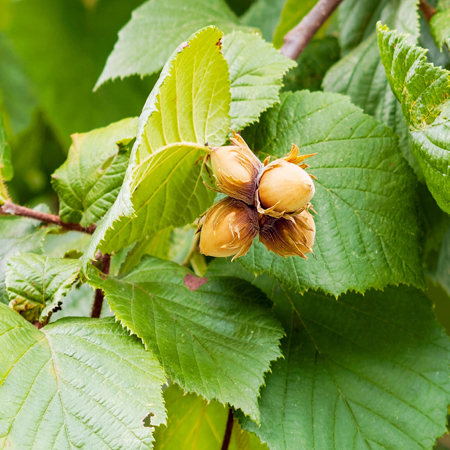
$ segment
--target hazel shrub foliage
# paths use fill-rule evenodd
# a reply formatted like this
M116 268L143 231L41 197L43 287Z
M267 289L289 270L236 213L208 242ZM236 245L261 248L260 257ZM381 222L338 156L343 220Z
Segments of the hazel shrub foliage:
M450 73L444 68L450 37L447 0L439 0L430 28L413 0L345 0L295 63L279 52L283 37L317 2L256 0L241 17L233 11L238 2L219 0L151 0L134 3L131 18L118 33L116 45L80 46L71 28L91 23L108 33L103 16L120 12L123 25L125 4L101 2L69 7L77 21L72 24L54 0L31 0L8 5L9 38L23 61L20 95L7 97L0 113L0 448L26 450L105 449L311 450L432 449L446 430L450 390L450 340L434 314L432 281L447 290L448 256ZM51 182L59 200L59 219L42 204L25 213L13 203L15 130L27 126L26 112L10 109L11 98L23 104L26 83L36 86L44 113L62 142L72 139L65 163L55 168ZM110 52L93 93L80 92L84 86L52 72L74 52L89 61L102 46ZM58 51L38 60L44 40L53 49L56 26L46 26L34 41L25 33L45 10L65 33ZM65 78L54 93L70 87L70 115L64 114L49 85ZM144 106L138 118L119 115L125 97ZM7 83L0 64L0 93L14 94ZM77 127L92 122L92 131L70 129L71 114ZM130 80L116 80L132 76L148 77L136 88ZM93 302L101 306L101 318L89 317ZM97 111L93 105L95 96L103 100ZM0 38L0 60L12 53L3 51ZM89 110L74 107L76 98Z

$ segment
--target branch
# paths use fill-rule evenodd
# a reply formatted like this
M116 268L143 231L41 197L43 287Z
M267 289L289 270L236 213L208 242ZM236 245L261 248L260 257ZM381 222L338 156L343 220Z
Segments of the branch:
M436 11L436 9L429 4L426 0L420 0L419 8L428 22L429 22L435 13Z
M91 318L99 318L101 313L104 297L104 292L100 289L96 289L95 294L94 301L91 313ZM104 274L108 275L110 271L111 257L109 254L104 254L102 258L102 264L103 262L102 271Z
M283 55L295 60L306 47L316 33L323 24L330 16L341 2L343 0L319 0L319 1L297 26L287 33L284 39L284 43L280 50Z
M234 420L232 408L229 408L228 416L226 426L225 432L222 444L221 450L228 450L231 438L233 426L233 420Z
M58 225L67 230L84 232L92 235L96 228L96 225L94 224L88 227L82 227L81 225L72 223L66 223L61 220L59 216L51 214L41 212L17 205L7 200L0 208L0 214L18 216L25 217L33 219L38 220L45 223Z

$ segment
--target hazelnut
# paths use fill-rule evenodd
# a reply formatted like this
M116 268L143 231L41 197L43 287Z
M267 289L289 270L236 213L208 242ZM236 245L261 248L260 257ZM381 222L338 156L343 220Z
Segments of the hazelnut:
M258 213L242 202L231 197L227 197L213 205L205 214L201 228L200 241L200 252L203 254L216 257L226 257L235 255L233 259L245 255L251 246L254 238L258 235L259 230L258 217Z
M216 182L217 189L221 192L246 203L253 206L255 202L255 194L260 174L263 169L263 165L246 144L242 137L233 132L233 138L230 139L233 145L213 148L210 155L213 172Z

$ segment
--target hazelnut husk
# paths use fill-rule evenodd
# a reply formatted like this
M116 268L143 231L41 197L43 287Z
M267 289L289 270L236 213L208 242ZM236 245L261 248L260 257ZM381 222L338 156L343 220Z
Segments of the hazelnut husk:
M230 196L211 206L202 219L200 242L200 252L206 255L217 257L233 256L233 260L247 253L255 237L259 234L259 239L268 250L284 257L297 255L306 259L306 255L312 252L315 234L315 223L310 211L314 211L310 202L315 192L313 180L314 176L306 173L308 166L304 161L315 154L299 155L299 148L294 143L289 154L270 163L268 157L262 164L239 135L233 132L232 145L212 149L210 157L217 190Z
M297 146L293 143L291 151L285 158L281 158L270 163L266 160L266 164L260 179L256 202L258 208L258 212L277 218L289 215L297 215L307 206L314 195L315 189L311 174L307 173L305 169L310 166L304 163L305 159L314 155L298 155L299 151Z
M228 197L213 205L206 213L202 219L201 226L200 242L199 245L201 253L209 256L220 257L234 256L232 260L246 254L252 245L253 239L257 236L259 231L258 214L256 210L251 208L241 201L230 197Z
M229 196L242 201L249 205L254 205L255 201L255 195L260 175L263 169L263 165L250 149L242 137L233 131L233 137L230 139L233 145L213 148L210 155L213 174L216 180L216 186L219 191Z
M299 213L299 214L285 218L276 218L269 216L262 216L260 220L260 230L259 241L263 243L267 249L283 257L299 255L298 256L307 259L306 254L311 253L314 244L315 232L315 225L313 217L306 208Z

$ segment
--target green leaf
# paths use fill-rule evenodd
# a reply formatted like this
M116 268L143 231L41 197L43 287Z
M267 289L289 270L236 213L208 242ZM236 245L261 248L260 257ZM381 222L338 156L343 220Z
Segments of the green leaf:
M166 427L158 427L155 433L155 450L196 450L200 449L215 450L221 450L227 420L228 410L216 401L208 402L194 394L186 394L176 385L172 385L163 392L168 415ZM242 430L237 420L234 419L229 450L267 450L266 446L262 444L254 434Z
M283 295L291 310L281 314L289 325L283 347L284 358L274 364L263 389L260 402L261 428L248 424L272 449L289 449L298 446L314 449L353 448L358 449L380 448L431 449L436 439L446 431L447 406L450 399L449 373L447 361L450 348L448 338L434 317L431 302L417 289L388 287L385 292L367 291L365 295L349 294L340 297L338 302L333 298L311 293L302 296L280 289L277 301Z
M46 235L43 247L43 255L58 258L63 258L75 251L82 254L85 250L90 240L90 235L84 232L68 231L61 231L61 229L53 230Z
M37 320L44 322L54 309L60 305L62 298L70 289L78 276L80 269L79 261L75 260L47 257L30 253L20 253L17 255L9 258L6 273L6 285L10 300L10 307L21 314L25 319L33 323Z
M276 51L272 45L267 43L256 34L251 34L239 32L235 32L223 37L223 54L229 65L232 101L230 106L231 126L234 130L238 130L258 120L260 114L279 101L279 91L282 85L282 77L289 69L295 66L295 62Z
M3 363L0 367L0 402L2 409L0 420L0 444L3 448L63 450L77 448L113 450L132 449L152 449L152 428L143 426L142 420L152 413L151 425L164 424L166 416L163 404L161 386L165 381L164 374L152 353L145 350L137 339L132 337L113 319L63 319L38 330L8 307L0 304L0 359Z
M316 4L318 0L287 0L284 5L278 25L274 33L273 39L273 43L276 48L281 48L283 41L285 35L301 21ZM326 26L323 25L314 36L319 37L323 37L323 31Z
M435 261L436 265L427 275L428 275L432 278L434 282L439 283L449 296L450 294L450 228L448 228L443 239L442 244L438 253L438 256Z
M450 0L439 0L436 7L436 11L430 21L431 32L434 38L436 45L440 48L441 52L444 44L450 47Z
M130 273L122 277L103 280L92 268L89 274L89 283L104 290L106 298L117 319L125 327L142 339L147 348L151 349L160 360L167 374L185 390L198 393L208 400L215 399L222 403L229 403L257 421L259 417L257 399L263 379L271 361L279 356L278 344L283 332L278 323L273 319L268 308L257 303L268 299L251 285L238 279L218 277L198 278L190 274L187 269L175 263L146 256Z
M5 280L5 274L8 258L20 252L25 252L42 253L42 243L46 234L49 230L38 228L39 222L28 219L10 216L0 216L0 303L8 303L9 299L6 291Z
M324 80L324 89L349 95L357 106L363 108L366 113L376 115L377 109L384 107L383 103L387 85L383 69L378 50L375 28L375 22L379 20L391 27L397 29L401 32L410 34L409 41L415 42L419 34L419 25L416 0L395 0L391 3L381 2L370 21L371 26L366 28L366 33L371 32L352 52L347 55L330 70ZM345 2L339 14L345 14L350 24L354 24L352 14L361 14L360 8L364 5L369 6L366 0L354 5L355 11L348 11L349 2ZM343 44L342 40L346 33L352 34L349 30L341 31L340 36L341 47ZM370 2L372 7L378 2ZM378 115L383 112L379 110Z
M94 300L95 293L92 287L88 284L76 283L64 298L64 302L61 309L54 312L51 317L50 322L53 322L64 317L90 317ZM110 311L109 307L105 301L103 305L100 317L106 317L105 312Z
M421 236L422 246L422 257L424 269L427 276L435 270L438 259L438 255L442 245L445 235L450 224L450 217L440 209L436 202L427 188L423 183L418 183L418 206L419 212L418 214L422 237Z
M85 317L90 317L95 297L95 290L88 284L79 280L66 295L62 305L54 311L50 319L50 323L54 322L62 318ZM102 318L111 317L113 314L109 307L108 303L104 300L100 316Z
M449 72L426 62L425 50L409 44L407 36L401 35L395 31L389 31L388 27L378 24L378 42L382 61L386 70L386 75L395 95L399 98L405 118L412 129L425 129L435 121L446 106L446 101L450 95L448 91L450 82Z
M30 82L25 72L23 65L15 51L10 40L4 33L0 32L0 104L6 115L7 121L13 134L17 134L25 130L30 126L32 118L32 114L37 105L37 101L31 87ZM3 16L5 7L4 6L1 10Z
M267 277L254 278L254 283L262 288L274 302L274 313L282 323L287 334L282 343L283 358L276 360L266 378L266 386L262 388L260 401L261 427L256 426L248 418L243 419L244 428L254 432L273 450L307 449L316 450L353 449L432 449L435 439L446 431L447 406L450 399L449 357L450 345L449 339L434 317L432 304L421 291L408 287L389 287L384 291L368 290L364 294L348 293L336 299L319 292L309 291L303 295L295 294ZM230 274L221 260L216 267L215 260L210 271L212 275L217 272ZM232 273L240 276L239 264L227 264L232 267Z
M6 31L23 62L47 118L51 123L60 141L66 146L70 145L70 134L77 132L84 132L107 125L127 117L137 116L141 112L143 102L155 80L149 79L143 81L137 78L119 83L110 83L96 94L92 90L117 37L117 31L126 23L133 9L140 5L143 0L117 0L99 1L95 8L86 8L81 1L73 1L62 3L58 0L28 0L24 2L11 2L11 17Z
M181 228L175 228L172 232L170 240L170 244L169 255L168 259L175 262L179 264L183 264L190 252L197 228L195 224L191 225L187 225Z
M169 259L170 241L172 230L170 226L150 236L148 236L137 242L135 246L128 252L126 257L120 267L120 273L123 274L128 272L138 264L144 255L150 255L162 259Z
M134 11L131 19L119 33L119 39L115 45L113 51L108 58L104 69L97 83L97 87L109 79L122 78L135 74L146 75L159 71L163 66L173 50L182 42L188 39L197 30L210 25L214 25L226 33L236 29L249 29L239 25L239 20L229 8L224 0L191 0L187 3L183 0L149 0Z
M13 176L13 168L11 162L11 152L10 147L7 141L6 132L4 126L1 111L0 113L0 204L2 204L9 200L9 196L8 191L4 182L6 180L10 180Z
M51 175L56 168L63 163L67 155L65 150L58 140L47 119L42 110L38 110L33 116L32 125L25 131L11 141L12 158L14 169L14 177L8 184L14 199L21 204L27 204L30 200L39 196L47 196L51 191Z
M447 69L450 69L450 53L445 46L441 52L437 46L436 46L433 38L431 34L431 31L429 23L423 15L424 14L420 14L419 19L420 29L420 33L418 41L419 46L427 49L426 58L427 56L427 61L432 63L436 66L440 66Z
M446 212L450 213L450 180L447 175L450 158L450 133L449 129L450 97L450 72L440 68L426 62L425 50L410 44L405 36L393 31L389 31L387 27L378 25L378 42L381 56L389 83L395 95L402 105L402 110L409 128L409 134L413 150L423 172L428 188L440 207Z
M256 0L242 17L242 23L249 26L258 28L261 30L263 39L269 42L273 41L273 36L279 22L282 11L286 0Z
M341 44L346 37L355 38L358 30L352 29L353 20L353 13L360 17L364 11L369 17L370 28L365 28L366 33L370 31L370 35L329 70L323 82L324 90L349 95L355 105L361 107L364 111L392 128L400 137L400 148L404 156L421 180L423 177L419 165L413 154L408 138L408 130L399 104L392 92L387 81L383 65L380 58L375 30L375 21L379 19L402 32L409 33L411 42L415 42L419 34L419 27L416 0L395 0L391 2L380 2L377 8L372 13L368 13L373 6L364 1L360 4L354 5L355 11L348 11L349 2L343 2L341 14L347 14L349 23L344 21L340 37Z
M203 180L207 175L203 169L209 152L207 145L213 146L223 144L229 131L229 112L230 97L227 64L217 45L223 34L216 28L208 27L198 32L169 59L157 84L150 95L139 119L138 133L122 188L114 204L97 228L84 259L85 265L92 259L98 246L106 253L117 251L149 235L169 226L182 226L193 221L212 204L215 194L204 186ZM214 184L208 178L208 185Z
M229 6L235 13L238 16L242 16L249 8L254 2L256 0L226 0L226 2Z
M339 36L339 40L343 56L356 47L362 42L371 36L375 30L377 21L380 20L383 11L389 15L390 11L395 11L398 7L399 0L344 0L340 5L338 9ZM383 17L383 22L386 20ZM403 24L399 23L400 27Z
M230 113L232 121L232 128L240 129L257 120L262 112L279 100L278 94L282 77L287 70L296 64L278 52L269 44L265 42L257 35L232 30L250 30L246 27L238 26L238 19L234 17L232 22L228 16L232 14L222 0L207 1L199 0L189 2L189 6L178 4L181 0L170 3L154 0L146 3L135 12L131 21L119 34L119 40L107 63L98 85L110 78L124 77L134 73L144 75L153 73L160 68L169 55L169 51L177 46L198 28L212 23L230 34L223 39L223 54L229 65L232 101ZM148 42L158 42L152 48L152 52L148 52ZM167 26L177 28L173 33L168 32ZM177 21L182 20L182 27ZM225 7L228 13L222 12Z
M211 194L202 183L204 163L196 164L199 160L205 159L207 147L201 146L175 144L169 146L149 157L140 165L136 181L131 186L133 208L137 216L127 215L114 222L110 221L115 214L115 206L121 207L121 196L99 226L94 234L85 256L85 260L90 257L94 245L102 238L100 247L103 252L110 253L121 249L135 242L144 235L155 233L164 228L171 226L181 226L193 221L210 206L213 200Z
M283 80L284 86L281 91L295 91L305 89L312 91L321 90L323 78L332 65L336 63L340 58L340 50L337 38L329 35L322 39L316 39L310 42L303 52L302 52L297 60L297 66L290 70L285 76Z
M3 121L1 112L0 115L0 178L7 181L12 179L13 175L13 169L11 161L11 150L9 144L7 140L6 132Z
M64 222L79 223L83 226L88 226L95 222L102 217L114 202L122 184L129 157L129 148L125 145L117 145L118 141L129 140L135 138L138 118L130 118L84 134L75 134L71 136L72 142L66 162L52 174L52 184L58 194L60 202L60 217Z
M242 260L246 268L255 273L267 272L281 282L296 291L321 288L335 296L350 289L361 292L373 287L380 289L389 284L407 283L423 287L424 282L419 253L420 247L415 198L415 177L398 150L396 137L390 129L375 120L350 103L348 98L337 94L300 92L282 94L280 105L274 107L262 116L260 123L251 127L242 136L262 160L268 156L281 157L288 153L293 142L299 146L301 154L319 153L308 161L311 166L309 172L317 177L315 195L312 201L315 210L316 234L314 249L315 256L305 260L299 257L283 258L267 251L262 244L255 244Z

